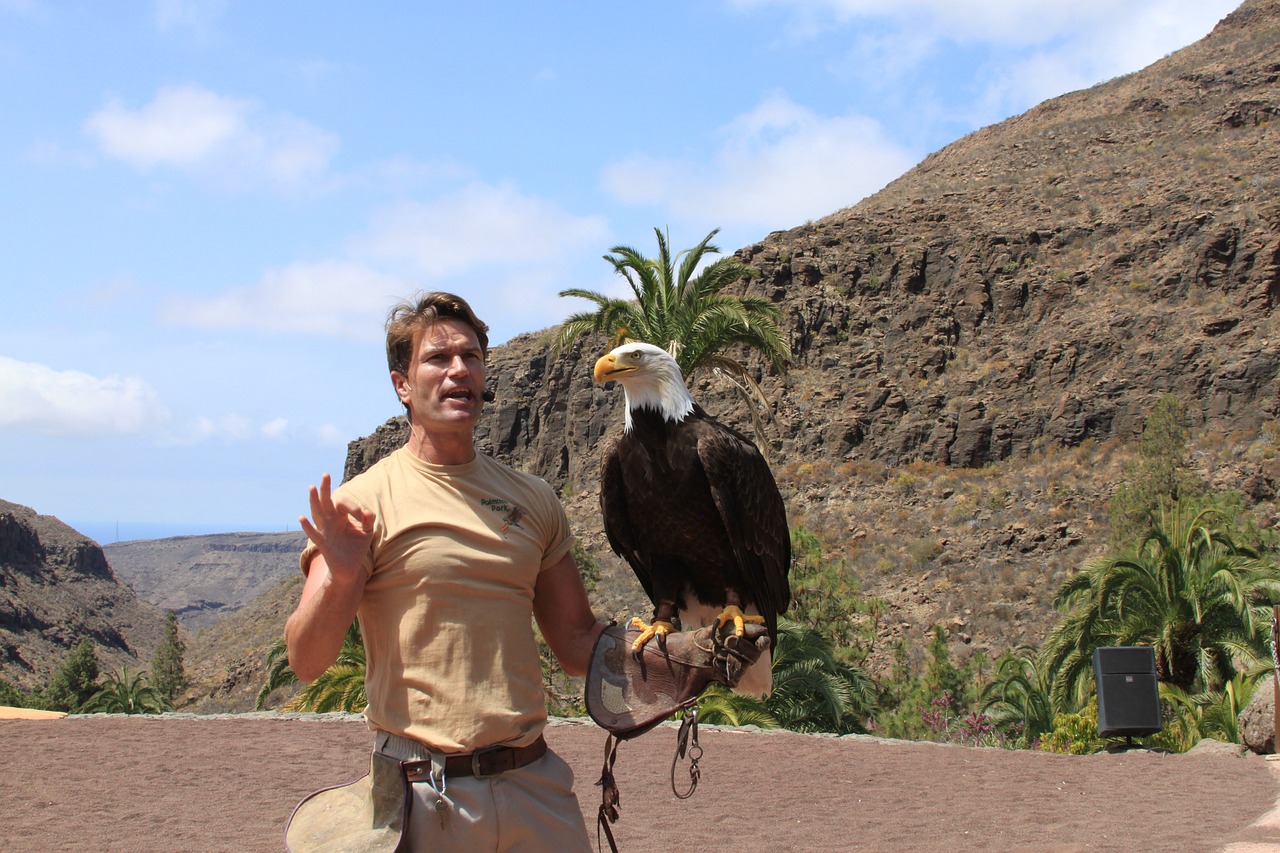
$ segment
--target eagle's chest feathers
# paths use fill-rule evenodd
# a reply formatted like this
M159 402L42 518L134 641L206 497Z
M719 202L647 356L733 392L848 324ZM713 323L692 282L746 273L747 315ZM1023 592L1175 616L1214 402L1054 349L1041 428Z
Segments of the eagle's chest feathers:
M627 510L635 536L643 541L651 554L679 555L681 563L694 562L717 566L730 558L730 549L698 448L699 435L708 425L695 415L675 424L643 411L637 411L633 430L624 436L620 446L619 459L628 495Z
M654 492L669 499L674 488L686 489L694 485L707 485L698 454L697 425L693 416L679 422L669 422L650 409L633 412L633 427L624 436L620 447L625 476L634 486L636 480L643 480L646 487L654 487Z

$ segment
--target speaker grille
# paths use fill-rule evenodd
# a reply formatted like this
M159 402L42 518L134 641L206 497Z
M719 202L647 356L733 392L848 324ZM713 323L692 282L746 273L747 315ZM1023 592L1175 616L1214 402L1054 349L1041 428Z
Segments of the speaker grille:
M1098 699L1098 728L1100 736L1138 736L1158 733L1162 727L1154 651L1151 647L1101 647L1095 650L1093 663Z

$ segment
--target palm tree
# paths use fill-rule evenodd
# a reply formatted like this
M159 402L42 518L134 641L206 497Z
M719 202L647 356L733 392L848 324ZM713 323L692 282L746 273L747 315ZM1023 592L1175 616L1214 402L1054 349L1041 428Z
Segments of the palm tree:
M753 697L734 694L727 689L717 684L712 684L698 700L698 708L699 720L704 723L739 727L753 725L763 729L779 728L779 723L769 712L765 703Z
M366 664L365 650L357 622L353 622L347 632L335 662L314 681L304 687L300 693L285 706L285 710L321 712L341 711L356 713L364 710L368 703L365 686Z
M864 722L873 714L876 692L875 686L860 668L840 661L830 640L824 633L811 626L782 617L778 624L777 644L773 650L773 693L765 700L733 693L714 685L699 699L699 717L702 722L729 725L755 725L761 728L783 728L800 732L866 733Z
M1160 512L1160 520L1134 550L1096 560L1062 584L1054 604L1067 614L1045 641L1046 664L1055 675L1054 699L1063 706L1084 701L1092 687L1091 668L1093 650L1100 646L1150 645L1155 649L1158 680L1189 692L1214 690L1236 677L1238 663L1247 669L1268 655L1267 635L1272 603L1280 600L1280 568L1236 543L1218 526L1214 509L1193 513L1184 503L1175 503Z
M124 665L119 675L112 673L106 676L99 690L80 709L85 713L154 714L173 709L171 701L159 690L147 684L145 673L139 672L131 677Z
M297 677L289 665L287 644L284 638L280 637L273 644L268 653L266 664L266 679L256 698L255 709L260 711L265 709L269 698L275 690L299 683Z
M1052 731L1058 710L1052 699L1052 679L1039 654L1033 647L1023 645L1005 654L998 663L994 679L984 687L980 699L983 703L982 710L997 728L1016 737L1021 745L1030 745L1046 732Z
M790 619L779 619L778 624L778 644L773 649L773 692L763 702L749 695L731 693L717 685L711 685L698 701L698 716L701 721L721 725L753 725L768 729L789 729L793 731L824 731L837 734L865 734L864 721L873 715L877 687L860 668L841 661L826 634L816 628Z
M283 638L278 638L273 644L268 654L266 665L267 677L256 698L255 708L262 711L275 690L299 683L298 678L289 665L287 644ZM349 670L339 674L328 671L285 705L288 710L322 710L312 706L319 696L326 704L336 700L327 695L339 679L345 684L352 674ZM365 659L362 639L357 621L353 620L347 631L337 661L329 668L358 666L359 679L363 682L365 671ZM322 685L316 689L315 684ZM360 702L364 702L361 694Z
M561 291L560 296L586 299L596 304L595 310L574 314L564 322L554 344L557 351L566 349L587 333L607 334L613 347L627 341L643 341L665 348L677 361L687 380L704 367L730 380L748 403L759 428L757 405L767 409L764 397L745 365L724 353L730 346L745 345L760 352L778 372L783 372L791 354L779 327L780 314L773 302L761 297L726 295L720 291L734 282L754 278L758 273L733 256L721 257L703 266L705 257L721 252L711 241L719 230L713 230L696 247L671 256L667 236L655 227L659 250L657 258L647 258L637 249L619 245L604 257L628 283L635 300L616 299L594 291L574 288Z
M865 722L873 713L876 701L876 686L860 668L840 661L830 640L821 631L784 618L779 620L777 644L773 651L773 691L764 705L781 727L795 731L847 733L866 733Z
M1262 676L1269 668L1238 674L1221 689L1193 695L1172 685L1160 685L1160 697L1172 711L1175 719L1181 726L1184 752L1205 736L1231 743L1240 743L1239 717L1251 700Z

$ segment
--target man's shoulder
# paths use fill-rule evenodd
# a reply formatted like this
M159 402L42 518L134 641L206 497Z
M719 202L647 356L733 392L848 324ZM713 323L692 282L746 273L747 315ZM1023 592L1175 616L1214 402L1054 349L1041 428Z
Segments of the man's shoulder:
M340 488L349 491L366 491L370 489L374 489L395 475L402 467L401 455L406 451L403 445L392 450L370 465L364 470L342 483Z
M540 483L547 485L544 479L536 475L519 469L488 454L477 451L477 460L485 469L486 473L492 476L503 476L531 483Z
M546 480L535 474L518 469L487 454L477 452L477 459L481 463L482 475L492 481L504 481L512 484L516 487L539 493L555 496L554 490Z

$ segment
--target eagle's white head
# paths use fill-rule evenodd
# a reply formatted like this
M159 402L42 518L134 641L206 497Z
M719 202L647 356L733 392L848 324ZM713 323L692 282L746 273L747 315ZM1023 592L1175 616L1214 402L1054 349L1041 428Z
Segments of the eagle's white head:
M632 429L632 410L649 408L661 413L667 421L679 422L694 411L694 400L685 385L681 371L675 359L666 351L649 343L635 342L619 346L598 360L594 368L594 378L598 385L617 380L623 387L627 403L625 430Z

